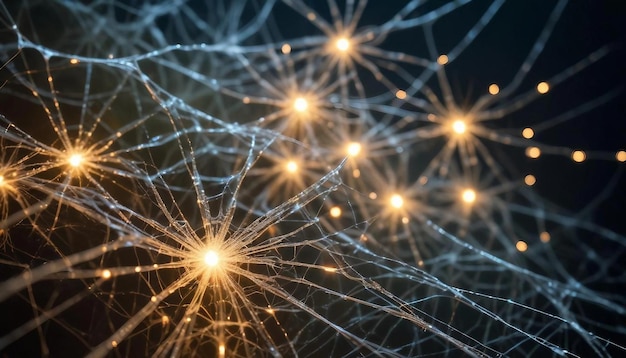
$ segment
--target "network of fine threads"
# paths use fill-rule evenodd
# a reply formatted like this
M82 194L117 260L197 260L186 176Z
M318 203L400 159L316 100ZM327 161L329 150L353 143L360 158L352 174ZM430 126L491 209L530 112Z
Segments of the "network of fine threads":
M0 2L0 306L5 315L0 330L0 351L7 356L206 356L229 357L260 356L344 357L363 356L626 356L626 270L626 237L605 213L620 207L624 183L621 173L626 160L620 119L608 117L623 108L622 50L618 37L582 36L589 29L569 30L586 15L585 2L480 0L344 1L255 0L121 1L24 0Z

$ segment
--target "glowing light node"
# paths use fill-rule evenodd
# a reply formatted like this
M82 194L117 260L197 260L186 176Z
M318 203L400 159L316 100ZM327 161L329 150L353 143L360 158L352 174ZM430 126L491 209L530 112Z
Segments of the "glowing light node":
M467 125L463 120L459 119L456 119L452 124L452 130L457 134L464 134L467 130Z
M472 189L466 189L462 192L461 196L462 200L466 203L470 204L475 202L476 200L477 195L475 191Z
M443 54L437 58L437 63L440 65L444 65L448 63L449 61L449 59L447 55Z
M358 155L361 151L362 147L360 143L356 142L351 142L347 145L346 150L346 151L348 155L353 157Z
M580 150L577 150L572 152L572 160L578 163L579 163L583 162L586 158L586 156L585 152Z
M334 218L337 218L341 216L342 212L341 208L337 206L335 206L330 209L330 216Z
M220 344L218 348L219 357L224 357L225 355L225 346L224 344Z
M101 276L102 278L106 279L110 278L112 274L110 270L106 269L102 271Z
M79 62L80 61L76 58L72 58L71 60L70 58L70 64L78 64Z
M533 159L539 158L541 154L541 152L540 148L536 147L529 147L527 148L526 149L526 156Z
M544 243L548 243L550 241L551 237L549 233L544 231L545 232L540 233L540 240Z
M402 196L398 194L393 194L390 199L389 203L391 206L392 207L396 209L402 208L404 204L404 200Z
M289 173L294 173L298 171L298 165L295 161L291 160L286 163L285 168Z
M79 153L74 153L69 156L67 162L68 160L68 163L71 167L76 168L80 167L83 163L85 159L83 155Z
M406 91L399 89L398 89L395 94L395 96L399 99L404 99L408 96L407 95Z
M527 251L528 247L528 244L525 242L521 240L517 242L515 246L516 246L516 248L519 252L523 252Z
M298 112L304 112L308 109L309 105L307 100L306 99L302 97L297 97L299 98L296 98L293 104L293 108Z
M284 54L288 54L291 53L292 49L290 45L288 44L283 44L281 48L281 52Z
M499 93L499 89L500 90L498 85L494 83L495 84L491 84L488 88L488 90L491 95L495 95Z
M621 162L625 162L626 160L626 151L618 151L615 156L617 161Z
M550 87L548 83L544 81L545 82L542 82L538 83L536 88L538 93L543 94L547 93L550 89Z
M218 265L219 261L219 257L217 253L212 250L207 251L204 256L204 261L206 265L210 267L214 267Z
M531 128L527 127L522 130L522 136L526 139L530 139L534 137L534 130Z
M530 174L525 176L524 181L526 185L531 186L535 184L536 183L536 179L534 175L533 175Z
M350 41L346 38L344 37L340 37L342 38L337 39L335 43L335 46L339 51L344 52L348 51L350 47Z

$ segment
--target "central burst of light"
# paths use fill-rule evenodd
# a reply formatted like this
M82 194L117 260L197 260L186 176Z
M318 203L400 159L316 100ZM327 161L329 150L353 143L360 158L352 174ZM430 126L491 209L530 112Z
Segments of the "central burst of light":
M475 191L472 189L466 189L462 192L461 196L462 200L466 203L470 204L474 202L475 202L477 196Z
M303 97L299 97L295 99L293 105L294 110L301 113L306 111L308 109L309 105L308 101Z
M389 203L393 208L397 209L401 208L404 204L404 200L402 196L398 194L393 194L390 199Z
M3 175L0 175L0 188L4 186L6 183Z
M69 156L67 160L68 163L71 167L76 168L80 167L84 162L85 160L84 155L79 153L74 153Z
M285 166L286 170L290 173L295 173L298 169L298 165L295 161L291 160L287 162Z
M209 267L214 267L218 265L219 261L219 257L217 253L213 250L210 250L205 253L204 258L204 263Z
M347 145L346 150L346 151L348 155L353 157L358 155L361 151L362 147L360 143L356 142L351 142Z
M457 134L464 134L467 130L467 125L464 120L458 119L452 123L452 130Z
M338 50L342 52L345 52L349 50L350 46L350 41L346 38L345 37L341 37L336 40L335 45Z

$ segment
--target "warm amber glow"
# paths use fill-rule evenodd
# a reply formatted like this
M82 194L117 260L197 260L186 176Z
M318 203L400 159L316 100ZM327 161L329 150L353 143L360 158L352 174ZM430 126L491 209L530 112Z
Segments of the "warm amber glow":
M395 96L399 99L405 99L407 97L407 93L403 90L400 89L396 91Z
M281 48L281 52L284 54L288 54L290 53L292 49L290 45L288 44L283 44Z
M618 151L616 154L616 159L620 162L625 162L626 160L626 151Z
M295 173L298 169L298 165L295 161L291 160L286 163L285 168L288 172L293 173Z
M529 147L527 148L526 149L526 155L530 158L534 159L538 158L541 154L541 150L537 147Z
M225 357L225 346L224 344L220 344L218 348L218 351L219 357Z
M533 138L534 134L534 130L531 128L527 127L522 130L522 136L527 139L529 139Z
M488 89L488 90L491 95L495 95L499 93L499 86L496 84L491 84Z
M361 151L362 147L360 143L356 142L351 142L347 145L346 150L346 151L348 155L353 157L358 155Z
M111 275L112 275L110 270L106 269L101 272L101 277L105 279L107 279L111 277Z
M536 179L535 176L529 174L525 176L524 181L526 185L531 186L535 184L536 183Z
M537 86L537 90L540 94L544 94L548 92L550 88L548 83L546 82L539 82Z
M333 273L337 271L337 268L331 267L324 267L324 271Z
M330 216L334 218L337 218L341 216L342 212L341 208L337 206L335 206L330 209Z
M578 150L572 152L572 160L579 163L584 161L586 159L586 155L584 151Z
M68 164L73 167L76 168L80 167L83 163L85 159L83 155L79 153L74 153L69 156L67 160Z
M550 241L551 237L549 233L544 231L540 235L540 240L544 243L546 243Z
M218 254L214 251L210 250L206 252L204 256L204 260L205 264L209 267L213 267L217 266L219 262L219 258Z
M78 64L79 62L79 60L75 58L71 58L73 59L70 59L70 64Z
M397 209L401 208L404 204L404 200L402 196L398 194L393 194L391 197L389 202L392 207Z
M336 49L337 49L342 52L345 52L349 50L350 48L350 43L349 39L345 38L346 37L341 37L336 40L335 45Z
M462 192L461 196L462 200L466 203L470 204L474 202L475 202L477 196L475 191L472 189L466 189Z
M466 124L463 120L459 119L456 119L452 124L452 130L457 134L463 134L465 133L467 129L467 125Z
M0 188L3 187L6 183L4 179L4 176L0 175Z
M449 59L447 55L443 54L437 58L437 63L440 65L444 65L448 63Z
M527 243L521 240L516 243L516 249L521 252L523 252L527 251L528 247Z
M303 97L299 97L294 100L293 107L297 112L304 112L308 109L309 105L308 101Z

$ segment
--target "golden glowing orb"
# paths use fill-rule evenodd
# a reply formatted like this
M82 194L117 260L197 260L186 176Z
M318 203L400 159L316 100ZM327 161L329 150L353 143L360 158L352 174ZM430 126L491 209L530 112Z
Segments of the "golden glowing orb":
M535 159L540 157L541 153L541 152L540 148L536 147L530 147L526 148L526 155L530 158Z
M285 166L286 170L291 173L295 173L298 169L298 165L295 161L291 160L287 162Z
M582 162L586 159L586 155L584 151L578 150L572 152L572 160L578 163Z
M448 63L449 61L449 59L447 55L443 54L437 58L437 63L440 65L444 65Z
M299 97L297 98L296 98L293 104L293 107L295 111L300 112L304 112L308 109L309 105L308 101L303 97Z
M455 120L452 124L452 129L455 133L459 134L463 134L466 132L467 128L467 127L466 123L462 120L458 119L459 120Z
M205 253L204 257L204 261L206 265L210 267L214 267L218 265L219 261L219 257L217 253L212 250L210 250Z
M341 216L342 212L341 208L337 206L335 206L330 209L330 216L334 218L337 218Z
M68 157L68 163L71 167L78 168L83 163L85 159L83 155L79 153L74 153Z
M4 176L0 175L0 187L4 186L5 183Z
M361 151L362 147L360 143L356 142L351 142L347 145L346 150L346 151L348 155L353 157L358 155Z
M495 95L499 93L500 89L498 85L494 83L495 84L491 84L488 88L488 90L491 95Z
M543 94L547 93L549 91L550 87L548 83L546 82L539 82L536 88L538 92L538 93Z
M350 42L347 38L343 37L337 39L335 43L336 48L340 51L343 52L345 52L349 50L350 46Z
M469 204L475 202L477 196L475 191L472 189L466 189L462 192L461 197L464 202Z
M390 199L390 202L389 202L392 207L397 209L401 208L404 204L404 200L402 196L398 194L393 194Z
M533 138L534 134L534 130L532 128L528 127L526 128L524 128L522 132L522 136L527 139L529 139Z
M523 252L527 251L528 247L528 244L525 242L521 240L516 243L516 248L519 252Z

